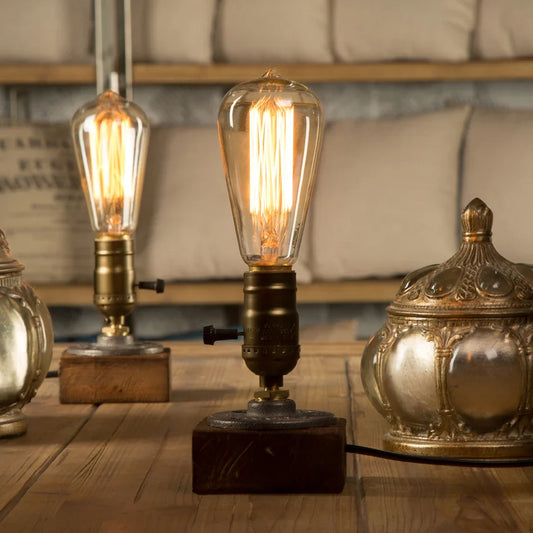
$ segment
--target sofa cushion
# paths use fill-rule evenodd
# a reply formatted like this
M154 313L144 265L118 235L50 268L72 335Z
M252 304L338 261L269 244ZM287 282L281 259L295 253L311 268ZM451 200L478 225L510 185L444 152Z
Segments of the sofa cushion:
M345 62L398 60L405 59L422 59L444 61L462 61L468 59L469 55L470 34L474 27L476 4L475 0L442 0L438 1L418 0L333 0L333 40L334 52L337 59Z
M473 197L480 197L493 210L494 216L493 241L498 251L509 260L516 262L533 262L533 234L531 230L531 199L533 195L533 156L531 150L531 141L533 137L533 111L519 111L476 109L472 116L466 139L463 188L461 196L461 203L464 207Z
M400 118L331 123L326 132L317 185L311 209L312 271L317 278L328 280L402 274L431 263L437 263L446 259L455 251L457 242L457 207L459 152L468 108L463 107Z
M215 16L216 0L133 0L132 5L132 36L133 58L138 61L143 61L185 63L208 63L212 61L213 52L212 39L212 32Z
M88 62L93 61L90 54L91 32L91 0L48 0L44 1L26 0L0 0L0 61L5 62Z
M241 278L247 267L240 256L224 176L216 127L161 127L152 131L138 232L137 261L139 277L189 280L194 279L210 279ZM299 281L309 281L309 274L302 245L302 252L295 268L299 275Z
M216 31L217 59L233 62L300 62L327 63L332 61L332 55L330 41L329 4L328 0L270 0L266 2L262 0L221 0Z
M529 0L482 0L480 3L478 21L474 42L476 54L483 58L490 59L520 57L533 55L533 2Z

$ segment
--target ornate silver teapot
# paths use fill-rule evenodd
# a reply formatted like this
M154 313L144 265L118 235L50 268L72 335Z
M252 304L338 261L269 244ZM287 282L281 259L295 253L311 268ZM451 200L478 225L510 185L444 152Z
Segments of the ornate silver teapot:
M458 252L443 264L424 267L406 276L394 300L387 310L388 320L366 346L362 359L362 380L367 394L373 404L392 426L384 441L387 448L408 453L488 458L532 456L533 449L533 265L513 264L498 254L491 241L492 211L477 197L467 206L462 215L463 241Z
M27 430L27 424L21 409L34 395L45 377L51 361L53 344L52 322L47 308L37 297L29 285L22 281L21 273L24 266L11 257L4 232L0 229L0 437L21 435Z

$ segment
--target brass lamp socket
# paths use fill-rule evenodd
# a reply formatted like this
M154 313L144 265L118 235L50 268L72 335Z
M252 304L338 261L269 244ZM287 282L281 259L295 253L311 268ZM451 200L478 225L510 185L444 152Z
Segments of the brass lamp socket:
M106 336L121 336L128 335L129 329L124 323L124 318L134 310L136 303L134 262L133 258L134 252L134 242L131 235L100 235L95 240L94 302L99 311L104 315L106 324L101 332Z
M293 370L300 356L299 333L299 321L296 305L296 273L290 269L267 269L255 268L244 274L244 302L243 319L244 341L242 347L242 355L248 368L260 377L260 386L273 392L283 386L283 376Z

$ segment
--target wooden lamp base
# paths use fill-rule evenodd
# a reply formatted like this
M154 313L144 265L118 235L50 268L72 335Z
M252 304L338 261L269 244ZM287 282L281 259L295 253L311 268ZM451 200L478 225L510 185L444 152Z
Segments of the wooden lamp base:
M346 420L338 417L333 425L325 427L298 429L257 430L216 428L209 426L205 418L194 429L192 442L193 452L193 491L198 494L243 493L338 493L342 491L345 483L346 463L345 448L346 438L345 434Z
M129 402L168 402L170 395L170 349L164 348L161 353L151 354L104 355L77 355L66 352L61 355L59 369L60 403L106 403Z

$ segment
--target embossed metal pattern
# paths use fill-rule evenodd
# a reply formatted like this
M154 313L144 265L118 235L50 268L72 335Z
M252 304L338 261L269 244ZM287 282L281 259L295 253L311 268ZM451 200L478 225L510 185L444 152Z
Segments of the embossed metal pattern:
M20 273L24 267L16 260L11 257L4 233L0 229L0 437L20 435L26 431L27 424L21 410L23 406L31 400L45 377L51 361L53 341L52 322L47 308L36 296L30 286L23 282Z
M531 456L533 451L533 268L529 265L511 263L498 254L491 242L492 211L480 200L475 198L462 214L463 241L459 251L448 262L419 269L405 278L393 303L389 306L387 322L369 342L363 354L361 369L364 388L374 406L391 423L391 430L385 438L385 445L394 450L411 453L489 458Z
M478 316L527 315L531 313L533 305L533 266L523 264L516 265L502 257L495 249L491 241L492 212L481 200L475 199L470 203L462 214L463 242L458 252L443 264L425 267L414 272L406 277L389 309L390 314L412 316Z

